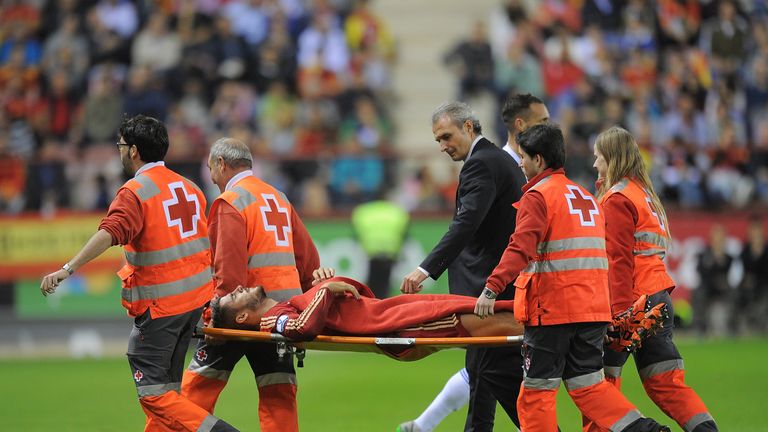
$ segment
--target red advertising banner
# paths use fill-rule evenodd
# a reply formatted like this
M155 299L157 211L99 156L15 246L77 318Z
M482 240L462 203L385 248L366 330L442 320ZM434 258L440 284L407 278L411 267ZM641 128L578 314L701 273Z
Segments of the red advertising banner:
M727 233L726 249L731 256L738 258L746 239L747 229L750 218L755 216L745 212L717 213L693 212L669 212L668 217L673 239L672 245L665 261L670 272L678 287L673 293L673 297L689 299L690 291L699 285L699 277L697 269L698 256L708 243L713 226L721 225ZM728 279L732 288L738 284L743 274L740 261L735 260ZM761 219L765 232L768 232L768 217L764 214L760 214Z

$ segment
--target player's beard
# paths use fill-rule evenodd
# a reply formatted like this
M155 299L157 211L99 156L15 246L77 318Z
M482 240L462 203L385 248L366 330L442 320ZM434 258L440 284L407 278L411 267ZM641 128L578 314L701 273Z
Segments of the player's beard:
M255 293L248 298L247 308L255 310L259 308L259 307L263 302L266 298L266 294L262 286L260 289L255 289Z

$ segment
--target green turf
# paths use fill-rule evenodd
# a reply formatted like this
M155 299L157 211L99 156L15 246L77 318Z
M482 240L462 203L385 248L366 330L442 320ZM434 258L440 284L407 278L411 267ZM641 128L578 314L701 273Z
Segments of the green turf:
M392 431L399 422L416 417L448 379L463 364L463 351L453 350L439 353L415 363L401 363L373 354L309 352L305 368L298 370L299 382L300 425L303 431ZM127 363L122 359L98 360L25 360L0 362L0 416L3 431L137 431L142 429L143 415L137 402ZM768 431L768 371L764 363L768 355L768 340L754 340L731 342L699 342L684 339L679 345L686 361L687 379L708 405L723 431ZM238 366L220 401L216 413L244 431L258 431L257 392L246 362ZM645 396L631 366L625 374L625 392L646 415L671 423ZM562 390L558 398L560 423L563 431L579 431L580 419L570 399ZM449 416L437 431L462 430L465 409ZM499 410L496 430L512 431L511 423Z

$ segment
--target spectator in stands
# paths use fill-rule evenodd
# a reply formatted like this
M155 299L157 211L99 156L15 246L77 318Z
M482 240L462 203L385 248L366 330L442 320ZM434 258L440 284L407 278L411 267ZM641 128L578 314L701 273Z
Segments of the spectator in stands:
M214 126L217 131L226 131L230 126L237 125L247 125L252 127L256 125L256 96L251 85L245 82L242 82L229 80L221 83L209 113Z
M393 61L396 54L395 41L385 21L371 10L370 6L370 0L354 0L353 10L347 17L344 24L345 33L348 45L351 51L356 52L362 51L370 49L378 55L389 61Z
M457 43L444 57L444 63L448 65L459 80L458 100L465 100L470 97L476 96L482 91L493 91L493 85L494 61L489 40L486 31L486 24L481 21L476 21L473 26L470 37Z
M694 292L694 319L695 325L700 334L705 335L722 336L726 334L729 319L731 296L731 289L728 277L733 261L726 249L727 233L724 226L716 223L711 229L709 243L699 255L697 267L700 279L699 285Z
M87 40L79 31L79 18L75 15L66 15L57 31L52 34L44 43L43 54L41 66L44 74L50 81L50 75L56 70L65 70L68 76L70 89L82 92L83 87L90 60Z
M746 56L747 38L747 24L742 18L738 16L735 4L729 0L719 1L717 18L705 23L701 30L700 39L701 50L712 57L715 70L728 76L732 75L741 67Z
M140 26L138 12L133 2L128 0L100 0L94 9L96 19L107 29L115 33L123 39L131 39Z
M235 80L244 77L246 73L250 70L250 49L244 39L240 36L234 33L230 19L223 15L215 16L214 26L215 32L210 44L206 46L206 50L214 56L216 66L216 73L219 79L224 79Z
M500 103L503 103L507 96L513 93L520 93L543 94L543 86L541 74L541 68L539 60L534 56L525 51L522 39L516 39L509 42L507 49L504 56L496 59L495 64L494 75L495 87L498 93Z
M370 150L366 150L356 136L350 136L343 141L339 154L331 161L329 185L331 201L337 208L350 208L355 204L373 200L378 197L384 181L384 164L380 157Z
M361 97L356 100L354 113L341 122L339 133L339 139L343 140L352 137L367 151L381 153L385 152L388 146L391 129L389 125L386 121L378 112L373 100L369 98Z
M747 240L743 245L740 257L744 271L743 279L738 287L736 299L732 313L734 330L738 332L744 327L749 331L756 331L764 333L768 330L768 322L765 318L768 314L768 249L764 229L764 223L760 215L754 215L750 218L747 233Z
M700 3L696 0L658 0L655 5L656 19L658 20L657 35L661 48L665 48L671 46L689 45L693 42L699 30L701 19Z
M335 16L328 13L314 15L310 26L301 33L298 40L298 64L300 69L305 70L317 69L333 75L340 75L344 74L349 64L349 51L344 33L341 29Z
M261 93L265 93L273 82L280 81L291 91L295 91L296 85L296 75L297 67L296 50L287 28L285 21L276 16L271 22L269 35L266 41L259 47L255 57L254 77L257 90Z
M22 210L24 205L24 193L26 181L26 165L24 160L8 148L7 129L3 123L5 123L0 114L0 211L5 214L15 214Z
M175 69L180 62L182 50L181 40L177 34L169 31L166 16L163 12L156 11L150 16L147 24L137 35L133 41L132 50L132 64L136 66L148 66L152 72L160 74L168 73Z
M163 81L158 82L159 77L153 73L149 67L145 65L143 66L134 66L130 72L126 90L124 94L124 104L123 108L125 113L130 116L137 115L143 113L164 121L168 112L169 102L169 97L162 88L160 84Z
M231 23L233 32L244 39L253 49L261 44L267 37L269 25L268 7L263 0L235 0L227 3L223 8L222 13Z
M92 65L107 62L111 62L126 65L130 62L130 46L129 39L120 35L119 33L109 27L98 15L98 11L95 8L88 11L86 22L86 27L88 31L89 47Z

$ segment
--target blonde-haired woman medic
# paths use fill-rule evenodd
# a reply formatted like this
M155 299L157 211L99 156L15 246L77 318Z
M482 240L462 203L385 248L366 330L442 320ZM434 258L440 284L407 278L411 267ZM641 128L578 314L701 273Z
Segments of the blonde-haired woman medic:
M598 172L598 197L603 207L606 224L606 248L609 261L609 280L612 314L624 311L641 295L647 295L651 306L666 302L669 314L658 333L648 338L634 354L635 360L644 388L651 399L686 431L716 431L717 427L706 406L695 392L684 383L683 361L672 339L673 313L670 293L675 285L665 268L663 260L671 238L665 211L652 185L636 141L628 131L619 127L612 127L597 136L594 152L596 159L594 165ZM622 368L629 355L627 351L619 352L607 349L604 355L604 367L606 378L620 388ZM600 430L592 423L585 423L584 431Z

